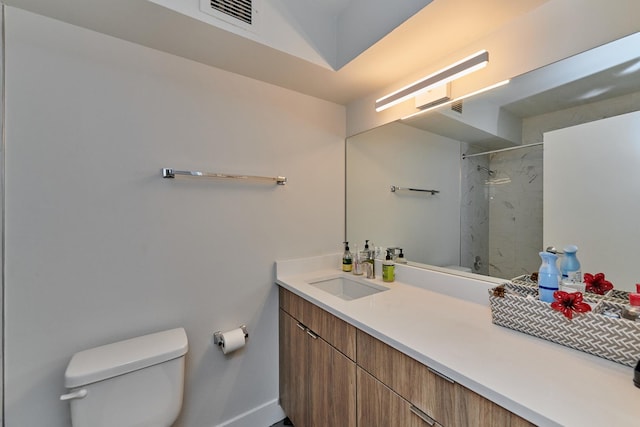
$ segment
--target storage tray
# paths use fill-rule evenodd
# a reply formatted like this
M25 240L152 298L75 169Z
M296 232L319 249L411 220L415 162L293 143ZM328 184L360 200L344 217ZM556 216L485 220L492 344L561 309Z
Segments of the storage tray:
M608 317L602 313L619 313L629 299L623 297L626 293L622 291L602 296L590 293L585 293L584 300L592 305L592 312L577 314L572 319L568 319L561 313L552 309L548 303L539 300L536 282L523 280L519 277L508 283L489 290L489 297L493 323L607 359L631 367L635 366L640 358L640 323L621 318Z

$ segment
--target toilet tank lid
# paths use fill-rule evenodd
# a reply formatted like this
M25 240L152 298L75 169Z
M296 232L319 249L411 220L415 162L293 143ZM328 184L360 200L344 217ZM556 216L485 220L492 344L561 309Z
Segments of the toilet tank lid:
M186 333L182 327L134 338L78 352L72 356L65 373L65 387L70 388L82 386L144 368L183 356L188 351L188 343Z

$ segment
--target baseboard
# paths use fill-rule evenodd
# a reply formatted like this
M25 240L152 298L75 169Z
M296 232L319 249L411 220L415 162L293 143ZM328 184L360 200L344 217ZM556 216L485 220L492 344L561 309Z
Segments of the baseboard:
M278 399L266 403L237 416L214 427L268 427L281 420L286 416L283 410L278 403Z

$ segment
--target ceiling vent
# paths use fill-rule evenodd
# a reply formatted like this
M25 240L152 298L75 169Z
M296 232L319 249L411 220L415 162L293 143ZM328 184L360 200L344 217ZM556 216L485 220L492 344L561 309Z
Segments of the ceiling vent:
M252 31L256 31L258 20L258 8L260 0L200 0L200 10L207 14L213 16L226 22L244 29Z
M463 102L464 101L460 100L455 102L451 104L451 110L460 114L462 114L463 110Z
M430 109L436 106L446 102L451 99L451 83L447 83L447 84L435 87L428 91L419 94L415 96L415 105L417 109L423 110Z

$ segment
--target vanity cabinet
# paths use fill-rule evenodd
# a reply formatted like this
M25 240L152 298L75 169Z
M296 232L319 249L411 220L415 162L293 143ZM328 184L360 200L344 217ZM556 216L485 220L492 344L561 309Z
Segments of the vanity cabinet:
M356 427L356 374L355 355L355 328L332 315L284 289L280 289L279 331L280 335L280 403L285 412L296 427L324 427L334 425L349 427ZM351 353L351 358L344 353Z
M358 421L360 426L381 426L386 424L375 424L375 418L395 417L405 423L397 425L418 426L428 425L437 426L482 427L486 426L499 427L527 427L533 424L490 401L388 345L359 330L357 334L358 394ZM378 407L385 404L387 408Z
M351 427L423 427L428 425L446 427L528 427L532 424L432 369L287 290L280 287L279 333L280 367L280 405L296 427L326 427L330 426Z

